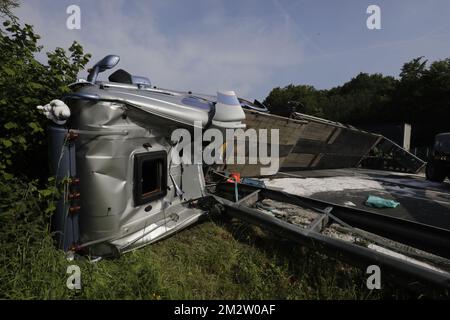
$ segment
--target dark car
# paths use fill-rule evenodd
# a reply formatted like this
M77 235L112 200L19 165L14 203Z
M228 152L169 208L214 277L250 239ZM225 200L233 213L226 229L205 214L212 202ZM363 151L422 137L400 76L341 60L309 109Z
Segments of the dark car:
M428 180L438 182L443 182L447 176L450 178L450 133L442 133L437 135L436 135L432 153L426 167L426 176Z

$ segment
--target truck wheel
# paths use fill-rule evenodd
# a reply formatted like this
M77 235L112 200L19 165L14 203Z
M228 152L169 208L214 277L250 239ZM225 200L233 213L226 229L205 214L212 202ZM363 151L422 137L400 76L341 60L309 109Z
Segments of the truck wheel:
M445 180L446 174L445 170L438 165L432 162L428 162L426 166L426 179L435 182L442 182Z

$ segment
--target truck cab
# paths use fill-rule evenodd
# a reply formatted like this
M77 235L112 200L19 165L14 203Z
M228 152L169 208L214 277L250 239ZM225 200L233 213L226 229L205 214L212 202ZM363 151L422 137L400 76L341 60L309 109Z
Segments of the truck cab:
M431 156L427 163L426 168L426 178L431 181L438 182L443 182L447 176L450 178L450 132L448 133L443 133L436 135Z

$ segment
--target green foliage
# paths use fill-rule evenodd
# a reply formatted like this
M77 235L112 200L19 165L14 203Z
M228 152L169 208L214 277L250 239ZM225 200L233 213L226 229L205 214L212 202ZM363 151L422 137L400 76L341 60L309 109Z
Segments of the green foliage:
M11 10L19 6L19 1L17 0L0 0L0 16L5 17L7 17L11 19L16 19Z
M418 145L425 145L431 143L435 134L450 130L450 124L448 120L450 116L450 58L429 64L421 56L403 65L399 79L379 74L371 74L361 73L343 85L329 90L317 90L313 87L302 85L290 85L286 87L273 89L264 101L272 113L287 116L292 112L292 105L296 103L300 112L336 121L355 125L367 123L371 124L408 122L421 133L413 137Z
M46 138L45 131L46 119L37 111L36 106L40 104L47 103L69 91L67 85L76 80L77 75L84 67L89 59L90 55L84 54L81 45L75 42L69 47L68 55L64 49L58 47L55 51L47 53L48 65L43 64L35 58L43 48L37 43L40 37L34 33L32 26L26 24L22 27L16 20L4 22L4 29L0 29L0 85L2 89L0 93L0 155L0 176L6 172L29 178L37 177L42 178L48 176L46 156Z
M48 188L39 188L37 181L24 182L10 174L5 174L3 179L0 179L0 225L2 226L0 234L0 299L7 298L12 294L30 287L26 284L38 276L29 271L36 269L36 264L40 262L35 259L38 254L42 253L43 249L52 247L52 240L49 230L50 218L55 209L55 200L58 196L58 191L52 178L48 180ZM31 298L41 293L35 292L26 298ZM54 249L48 254L58 255ZM46 257L46 263L53 263Z
M322 104L322 99L321 92L316 90L314 87L307 85L297 85L299 86L290 85L282 89L278 87L272 90L268 97L266 98L265 103L269 106L272 113L288 117L293 110L295 109L300 112L311 114L311 115L322 116L322 111L320 108Z
M450 114L450 59L432 62L427 69L426 65L427 61L422 61L423 58L417 58L406 64L402 67L401 77L396 94L396 99L399 104L400 112L408 121L418 121L438 123L442 121L448 122Z
M393 77L386 77L379 74L369 75L365 73L361 73L342 86L327 90L317 90L311 86L297 85L299 86L290 85L284 88L274 88L265 101L272 113L287 116L292 112L290 105L297 103L297 111L303 113L341 122L350 123L366 122L372 119L377 119L381 121L382 115L379 111L390 106L392 102L391 96L395 89L396 81Z
M36 59L43 48L38 44L39 36L34 33L32 26L26 24L22 27L15 18L2 24L4 28L0 28L0 114L0 299L14 296L20 298L53 297L51 293L29 284L48 280L55 275L51 273L43 273L45 267L49 272L64 263L64 255L53 248L53 241L49 231L50 217L55 209L55 201L58 197L58 191L54 179L47 179L48 175L46 136L45 132L46 118L37 112L36 105L47 103L69 91L67 85L75 80L78 73L88 61L90 55L85 55L81 46L75 41L67 52L59 47L53 52L47 53L48 65L43 64Z
M368 291L365 285L365 274L336 260L266 234L257 228L240 223L228 224L219 220L209 221L186 230L166 240L128 254L117 260L106 260L93 264L85 260L67 261L63 252L55 249L49 229L50 221L59 193L54 179L48 179L46 149L45 119L36 111L36 106L50 101L68 92L68 85L86 65L89 58L78 43L74 42L67 52L60 47L47 54L48 61L45 65L35 58L40 55L42 48L38 43L39 37L30 25L21 26L14 17L11 21L5 22L0 34L0 172L0 299L157 299L170 298L203 299L268 299L360 298L401 297L402 293L388 287L379 292ZM273 112L288 115L292 107L306 113L342 121L349 119L356 121L377 115L384 108L392 108L409 90L417 90L409 103L418 103L435 94L447 93L432 102L445 115L448 99L450 62L446 60L434 63L427 69L420 59L404 66L400 80L378 75L360 74L342 87L321 91L309 86L292 86L274 89L266 100ZM83 288L80 293L66 289L66 267L75 263L81 267ZM11 0L0 0L0 10L3 4L16 2ZM395 90L404 94L394 95Z
M173 299L368 299L400 297L405 293L391 288L386 280L386 286L380 291L369 291L365 284L366 278L364 272L323 255L295 244L278 239L256 228L237 222L230 223L215 219L197 225L160 242L129 253L116 260L105 260L95 263L91 263L85 259L70 261L65 261L63 254L53 249L50 243L43 241L40 246L25 250L22 246L8 263L7 268L0 273L7 275L0 284L0 298L17 299ZM73 264L80 266L82 290L76 292L66 289L66 267Z

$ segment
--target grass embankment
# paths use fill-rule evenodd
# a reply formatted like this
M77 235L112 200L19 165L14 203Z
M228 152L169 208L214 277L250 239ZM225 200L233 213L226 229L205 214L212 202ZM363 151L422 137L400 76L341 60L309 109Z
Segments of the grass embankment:
M119 259L90 263L85 260L67 261L62 252L53 248L50 239L43 239L41 244L28 247L26 244L18 245L16 252L2 253L0 297L10 299L279 299L369 299L398 297L399 292L388 287L381 290L370 291L365 287L366 276L363 272L326 256L286 241L269 236L258 228L234 221L230 222L215 218L207 218L205 221L160 242L124 255ZM82 274L82 290L77 292L66 289L66 267L72 264L80 266Z

